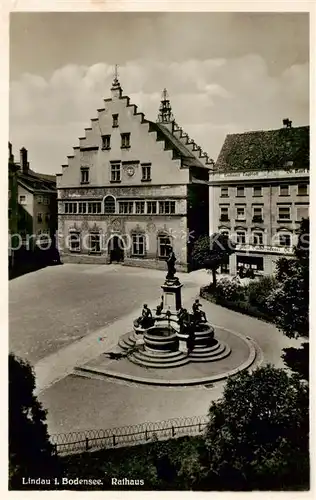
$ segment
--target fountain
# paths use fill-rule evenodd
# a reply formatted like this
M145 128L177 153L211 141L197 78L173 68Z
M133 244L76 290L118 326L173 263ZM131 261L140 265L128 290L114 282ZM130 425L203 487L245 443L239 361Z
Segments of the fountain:
M198 299L194 302L191 313L182 307L182 300L181 293L182 285L177 277L175 266L176 258L171 246L169 252L167 260L168 272L162 288L163 292L160 303L153 312L144 304L141 316L134 321L134 331L124 335L119 339L119 347L126 352L130 352L128 357L129 361L142 366L154 368L171 368L181 366L188 363L217 361L226 357L231 353L231 349L226 343L217 341L214 336L214 329L208 322L205 314L202 310Z

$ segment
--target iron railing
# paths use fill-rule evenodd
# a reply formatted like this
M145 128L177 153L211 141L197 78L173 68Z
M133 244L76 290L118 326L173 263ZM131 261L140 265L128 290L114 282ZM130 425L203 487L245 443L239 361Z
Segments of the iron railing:
M193 417L183 417L157 422L147 422L140 424L121 427L103 430L97 430L77 431L68 433L51 435L50 439L56 454L60 455L64 455L86 451L94 451L100 449L119 447L138 444L143 444L147 442L162 440L184 436L192 436L201 434L205 430L208 420L208 416L195 416Z

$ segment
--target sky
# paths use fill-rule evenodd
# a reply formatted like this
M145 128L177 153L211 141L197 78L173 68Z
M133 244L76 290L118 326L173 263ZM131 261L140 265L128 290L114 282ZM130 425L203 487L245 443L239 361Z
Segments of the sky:
M10 13L10 138L17 161L22 145L28 149L31 169L45 173L58 173L86 128L90 126L90 119L97 116L97 109L103 107L103 98L109 98L114 72L114 64L118 64L119 79L124 92L148 119L156 121L162 91L166 86L176 121L215 161L228 133L281 128L283 118L290 118L294 126L309 125L309 14L299 13L60 13Z

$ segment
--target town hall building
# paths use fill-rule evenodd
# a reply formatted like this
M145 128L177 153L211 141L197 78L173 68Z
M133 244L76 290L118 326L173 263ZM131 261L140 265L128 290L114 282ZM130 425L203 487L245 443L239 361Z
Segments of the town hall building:
M209 234L209 172L215 163L177 124L173 116L167 92L163 91L157 122L149 121L130 101L129 97L122 95L122 89L116 75L111 88L111 98L104 99L104 107L98 110L98 117L91 119L91 126L85 129L85 135L79 139L79 144L68 158L68 163L62 166L62 173L57 175L58 205L58 241L62 262L103 263L120 262L127 265L155 268L164 268L169 244L173 247L177 260L177 269L185 271L190 270L190 253L193 243L199 236Z

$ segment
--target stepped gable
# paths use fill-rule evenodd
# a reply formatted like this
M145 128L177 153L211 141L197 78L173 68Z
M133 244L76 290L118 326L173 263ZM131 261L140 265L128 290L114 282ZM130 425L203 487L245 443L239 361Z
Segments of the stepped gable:
M165 89L163 93L163 98L159 110L158 121L154 122L146 119L144 113L140 112L135 104L130 103L130 97L122 95L122 89L116 76L111 89L112 97L104 99L105 105L113 100L113 97L125 102L127 108L132 108L132 113L138 120L141 125L147 127L149 133L156 133L156 142L163 141L165 151L172 151L172 160L180 160L182 167L197 167L209 170L213 167L213 161L208 156L177 124L174 119L171 108L170 102ZM100 141L102 134L100 123L100 115L105 111L104 107L97 110L99 117L91 119L91 126L84 129L85 135L79 138L79 146L73 146L73 154L67 156L68 163L61 166L63 170L72 164L75 157L83 151L97 151L101 148Z
M148 121L150 125L149 132L155 131L157 134L157 140L163 140L165 143L165 149L173 150L174 158L181 160L181 165L185 167L191 166L204 167L203 163L198 160L181 142L181 141L174 136L168 129L167 127L159 123Z
M309 168L309 126L292 127L290 120L283 120L288 125L280 129L263 131L253 131L237 134L231 134L227 135L215 166L215 171L252 170L262 169Z

